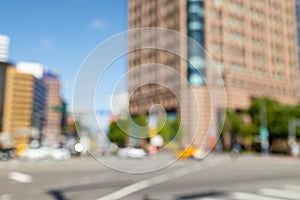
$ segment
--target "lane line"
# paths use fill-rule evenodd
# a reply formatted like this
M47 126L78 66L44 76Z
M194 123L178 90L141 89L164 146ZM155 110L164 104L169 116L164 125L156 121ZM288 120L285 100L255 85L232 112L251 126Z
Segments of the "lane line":
M225 160L228 160L223 158L223 159L209 161L206 163L198 163L194 165L182 168L171 172L166 174L156 176L156 177L151 178L132 184L114 192L102 197L97 199L98 200L112 200L119 199L134 193L141 190L161 183L166 182L172 179L178 178L192 173L203 170L206 167L213 167L220 164L221 163Z
M281 199L271 197L267 197L256 194L249 193L245 192L233 192L231 198L234 200L283 200Z
M287 190L296 192L300 192L300 186L292 185L286 185L285 188Z
M11 200L12 198L11 199L11 194L5 194L0 196L0 200Z
M29 183L33 182L33 177L30 175L24 173L18 172L11 172L8 174L8 178L17 182L22 183Z
M260 193L266 195L276 197L291 199L298 200L300 199L300 194L299 192L283 190L281 189L276 189L264 188L260 190Z

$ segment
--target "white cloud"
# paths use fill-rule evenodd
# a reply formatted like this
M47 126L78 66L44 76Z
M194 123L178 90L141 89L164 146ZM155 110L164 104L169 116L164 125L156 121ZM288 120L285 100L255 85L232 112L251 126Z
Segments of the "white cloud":
M89 27L93 29L100 29L104 27L105 25L104 21L101 19L96 19L92 20L89 24Z

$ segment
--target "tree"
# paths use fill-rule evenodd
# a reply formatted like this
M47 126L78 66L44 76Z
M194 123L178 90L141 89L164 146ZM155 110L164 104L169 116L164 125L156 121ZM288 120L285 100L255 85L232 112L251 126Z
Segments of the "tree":
M126 139L128 135L126 134L128 133L130 128L130 124L128 120L123 119L119 119L116 121L114 121L110 124L109 129L108 137L111 142L115 143L120 147L122 147L126 145ZM122 128L122 129L120 128L121 126ZM124 131L122 130L123 128L124 130Z
M126 140L127 142L128 137L132 136L138 138L147 138L149 133L147 129L143 128L144 127L148 124L146 115L138 115L134 117L133 116L132 120L135 125L131 124L129 119L118 119L117 121L113 121L110 125L109 129L108 138L111 142L115 143L120 147L122 147L126 145ZM132 128L135 127L135 129Z
M223 129L222 130L223 133L227 131L235 135L240 133L242 129L243 125L243 123L240 117L235 111L228 109L226 111L226 117Z
M249 137L251 138L256 135L258 134L259 129L257 125L252 123L251 124L247 124L247 125L244 124L241 129L241 135L245 137Z
M148 124L147 116L145 115L138 115L132 118L134 123L135 123L136 126L134 127L137 127L135 135L138 138L147 138L149 134L149 130L146 128L145 128Z
M157 133L160 134L162 136L165 142L168 142L172 140L176 137L178 138L182 134L180 128L180 120L177 116L177 118L172 120L168 118L166 119L165 124L159 124L158 127L161 127L159 132Z
M265 98L263 99L254 99L248 111L248 112L251 117L254 126L259 127L260 127L261 123L261 113L262 105L263 101L265 106L266 112L266 117L267 127L270 133L270 137L275 138L287 138L288 136L288 124L290 120L300 118L300 106L298 105L295 106L280 104L281 103ZM298 130L297 134L300 134L299 130Z

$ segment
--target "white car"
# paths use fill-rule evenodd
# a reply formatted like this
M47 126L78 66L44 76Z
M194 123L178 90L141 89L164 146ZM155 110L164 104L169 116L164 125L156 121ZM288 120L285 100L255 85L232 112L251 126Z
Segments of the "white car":
M146 152L143 149L128 147L124 148L120 148L118 151L118 156L122 158L142 158L146 156Z
M43 160L47 159L60 160L66 160L70 158L70 153L67 149L63 148L56 148L43 147L39 148L30 148L26 149L22 155L20 157L21 159L30 160Z
M58 148L54 149L51 149L50 154L50 158L52 158L54 160L66 160L70 158L71 156L69 150L68 150L64 148Z
M29 148L24 151L20 157L21 159L34 160L40 160L49 158L49 148L45 147L40 147L42 148Z

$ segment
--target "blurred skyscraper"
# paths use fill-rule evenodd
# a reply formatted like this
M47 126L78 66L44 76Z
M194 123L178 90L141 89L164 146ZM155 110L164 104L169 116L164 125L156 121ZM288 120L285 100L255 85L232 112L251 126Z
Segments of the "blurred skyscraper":
M29 133L33 131L38 134L43 126L44 120L45 101L46 89L45 85L42 80L37 78L31 74L27 73L20 72L14 67L7 68L4 102L3 128L3 132L14 133L21 132L25 132Z
M8 37L4 35L0 35L0 62L6 62L8 61L9 49L10 40L9 37Z
M43 131L44 136L44 140L43 141L45 145L50 146L58 146L61 138L60 137L62 129L62 113L63 103L61 98L60 89L60 82L58 74L49 71L44 74L44 78L43 79L47 87L46 111L45 116L45 125Z
M297 28L297 36L298 52L298 66L300 70L300 0L295 0L296 6L296 12ZM300 98L300 88L298 94L299 100ZM300 78L299 80L299 86L300 84Z
M30 137L37 140L42 140L42 136L45 144L51 146L58 146L60 139L62 125L65 124L66 118L62 119L62 109L66 107L66 105L62 106L62 102L60 94L60 81L57 74L48 72L44 73L45 70L42 64L30 62L19 62L16 67L13 66L7 62L9 45L10 39L6 36L0 34L0 132L11 134L14 138L16 145L20 144L24 144L28 142ZM20 137L15 137L19 135L23 135Z
M4 62L0 62L0 132L2 132L3 126L3 113L5 105L4 104L5 91L6 79L6 72L8 67L13 67L8 63Z
M275 0L253 0L249 1L239 0L184 0L180 1L166 0L150 0L146 1L134 0L128 0L129 29L147 27L159 27L172 29L187 35L204 47L207 53L214 61L223 78L227 97L227 107L234 109L243 109L249 106L252 98L267 97L283 103L294 104L298 102L297 94L298 86L297 38L295 17L296 13L294 0L279 1ZM187 79L197 93L199 101L199 108L201 112L199 133L194 145L199 145L204 139L207 132L216 132L219 122L214 122L213 129L208 131L210 115L219 116L218 111L222 106L210 109L211 102L206 86L206 81L218 81L209 76L210 67L205 54L188 45L186 51L188 60L184 61L175 55L157 50L136 50L129 54L129 70L136 66L148 63L158 63L173 67ZM177 110L182 107L182 117L185 121L195 109L185 105L178 105L176 97L166 90L162 90L160 85L150 85L139 88L130 98L130 109L132 114L146 113L152 103L162 104L168 111ZM149 76L150 71L146 73L134 75L129 78L129 94L139 83L139 79L143 79L143 76ZM145 37L140 35L131 35L129 44L131 48ZM153 69L154 76L168 78ZM148 37L153 43L157 42L157 38ZM180 41L172 41L172 44L181 44ZM175 84L180 80L173 80L168 77ZM168 35L163 40L168 41ZM191 117L188 121L194 121Z
M12 66L7 67L4 75L5 77L5 86L3 106L2 132L9 134L14 138L14 143L16 148L23 146L28 144L30 138L37 140L41 140L41 133L44 123L45 104L46 92L46 87L43 81L36 72L42 72L43 70L42 65L33 65L33 71L30 67L30 63L22 64L16 67Z

